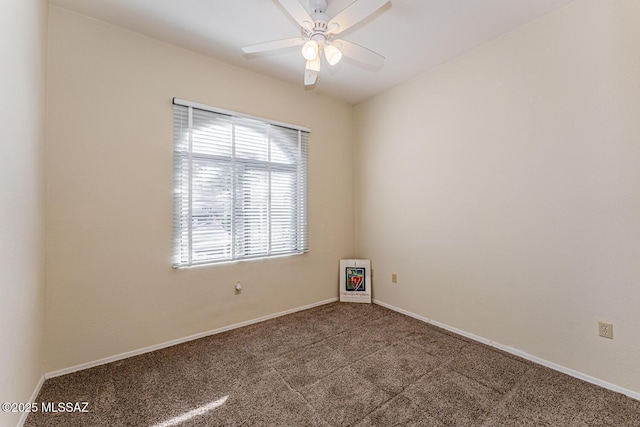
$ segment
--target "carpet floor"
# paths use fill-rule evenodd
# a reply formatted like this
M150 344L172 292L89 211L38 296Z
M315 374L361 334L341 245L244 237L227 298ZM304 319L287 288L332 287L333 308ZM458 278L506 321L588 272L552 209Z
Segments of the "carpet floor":
M640 426L640 402L486 346L376 305L334 303L97 367L46 380L35 402L55 408L61 402L88 402L87 412L36 412L29 415L26 426L335 426Z

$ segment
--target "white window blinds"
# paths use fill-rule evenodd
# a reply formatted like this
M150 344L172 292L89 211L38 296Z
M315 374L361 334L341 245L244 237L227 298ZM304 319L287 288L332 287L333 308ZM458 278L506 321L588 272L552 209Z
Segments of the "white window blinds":
M235 260L306 252L308 248L307 197L308 129L259 119L180 100L174 99L174 267L179 267Z

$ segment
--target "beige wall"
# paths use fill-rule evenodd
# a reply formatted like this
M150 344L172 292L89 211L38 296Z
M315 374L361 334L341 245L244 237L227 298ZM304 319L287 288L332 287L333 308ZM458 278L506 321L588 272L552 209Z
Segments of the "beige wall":
M44 136L47 6L44 0L11 0L2 2L0 17L0 51L3 55L0 70L1 106L0 147L0 247L0 402L28 402L43 374L43 303L44 299L43 278L44 265L43 256L44 241L43 220L42 151ZM16 425L21 414L0 412L0 426Z
M352 107L296 86L285 84L52 6L50 13L50 35L46 203L47 215L46 277L47 281L46 320L47 372L69 367L336 297L338 259L353 255ZM310 139L310 253L298 256L178 270L171 269L172 239L172 96L235 111L309 127L312 131ZM243 284L243 293L235 297L233 287L239 279Z
M640 1L580 0L396 87L356 107L356 253L373 259L375 299L640 393L640 338L640 105ZM614 341L597 337L597 320L614 322ZM398 284L390 284L390 273L398 273Z

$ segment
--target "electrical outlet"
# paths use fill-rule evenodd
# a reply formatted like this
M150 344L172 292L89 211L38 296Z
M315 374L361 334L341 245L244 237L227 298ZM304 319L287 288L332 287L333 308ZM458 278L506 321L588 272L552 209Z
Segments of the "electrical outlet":
M600 336L606 338L613 339L613 324L611 323L598 322L599 337Z
M391 276L391 279L392 283L397 283L397 274L393 273Z

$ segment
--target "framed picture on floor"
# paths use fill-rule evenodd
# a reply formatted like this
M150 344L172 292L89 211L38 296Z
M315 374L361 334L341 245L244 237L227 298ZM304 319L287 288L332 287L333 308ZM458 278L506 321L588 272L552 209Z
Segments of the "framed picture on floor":
M340 261L340 302L371 303L371 285L370 260L360 259L344 259Z

